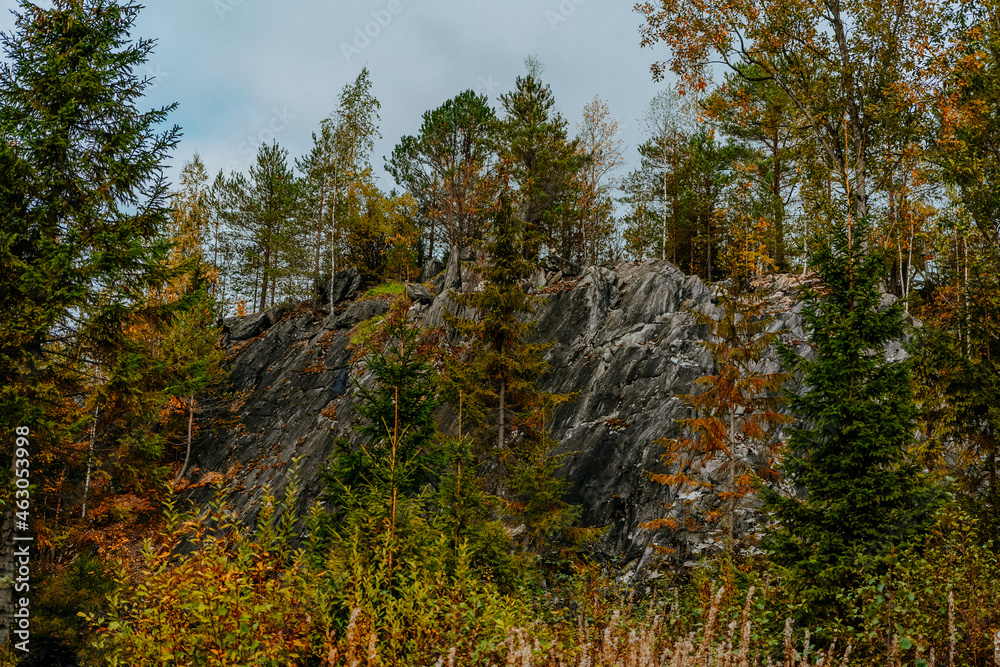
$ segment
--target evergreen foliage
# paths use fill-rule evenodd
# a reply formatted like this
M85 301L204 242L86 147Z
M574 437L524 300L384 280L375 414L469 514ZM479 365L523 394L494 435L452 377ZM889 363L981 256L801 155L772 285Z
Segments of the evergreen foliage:
M187 469L196 429L195 416L199 394L211 388L216 388L227 375L223 367L226 352L218 347L219 331L214 313L214 304L208 292L208 284L199 273L195 271L184 308L176 312L162 344L162 352L166 366L165 379L165 395L185 405L181 439L185 445L183 461L175 477L175 483L183 478Z
M462 319L450 314L445 319L465 338L472 341L471 358L452 362L448 368L453 404L460 391L470 420L480 429L480 454L487 489L506 499L514 513L524 519L529 527L524 541L540 548L547 539L556 536L575 519L576 510L561 499L566 485L555 473L556 463L551 454L554 444L547 432L547 422L554 407L570 397L540 391L535 382L548 369L542 353L547 345L525 341L533 325L527 318L533 311L536 298L526 293L524 283L531 274L531 264L525 259L522 224L513 212L509 192L503 189L491 213L491 239L485 246L488 262L483 269L483 291L454 294L452 298L457 305L473 309L479 314L478 320Z
M298 184L287 162L288 152L276 143L259 147L255 164L248 169L248 174L237 173L220 181L215 194L216 211L227 223L226 240L233 263L228 270L233 291L244 297L253 312L264 310L289 297L301 297L308 293L306 276L308 264L304 257L304 222L296 214Z
M427 482L435 479L438 468L438 434L433 412L439 404L437 381L430 363L430 343L405 317L406 299L398 299L384 320L360 342L364 356L365 371L376 378L371 389L359 385L360 402L357 409L363 421L356 427L367 439L360 450L352 453L342 442L339 454L333 459L328 481L332 495L341 505L354 502L359 491L390 496L397 493L404 497L415 496Z
M407 192L382 191L371 166L381 109L367 67L345 86L295 176L279 144L263 145L248 172L218 176L211 188L197 152L170 194L161 166L181 134L166 123L174 105L141 111L154 79L140 75L154 42L130 37L141 6L130 0L19 0L0 66L0 432L27 431L31 450L31 654L20 664L315 664L344 665L567 664L750 664L752 646L762 662L849 664L843 648L794 651L788 609L851 643L864 664L922 664L928 648L949 665L999 665L1000 466L1000 277L1000 6L998 0L843 4L639 2L644 46L666 41L690 103L670 91L657 96L627 191L628 229L617 226L605 176L618 162L615 122L599 99L585 108L580 138L572 140L534 57L495 115L486 96L465 90L424 115L418 135L402 137L386 167ZM668 617L658 611L658 581L648 611L616 600L621 587L567 558L554 578L529 565L589 531L577 530L547 425L563 397L539 390L546 346L532 341L532 262L548 254L594 262L616 259L621 236L638 259L667 258L687 272L741 287L762 271L807 269L807 244L816 247L822 283L808 295L803 317L810 339L780 352L803 385L788 403L804 427L791 430L781 491L771 490L777 426L788 421L776 392L786 375L761 372L777 334L757 297L723 293L721 320L698 314L715 367L684 400L694 411L683 436L663 441L670 472L652 481L711 492L706 515L687 518L697 531L725 516L732 536L739 499L758 487L775 519L764 555L731 551L688 574ZM425 332L408 322L405 297L353 333L369 384L358 393L360 448L340 444L326 476L331 510L312 509L302 549L295 547L295 488L280 503L266 492L256 531L247 531L220 505L184 516L165 498L170 464L177 492L187 471L201 408L224 377L216 318L234 306L239 314L311 295L340 268L359 270L372 298L405 295L416 261L485 240L482 287L452 296L449 339L469 345L447 358L440 331ZM0 664L9 664L13 526L11 446L0 451ZM885 358L906 335L904 307L924 322L907 361ZM732 73L712 91L705 60L714 52ZM139 531L167 525L134 568ZM443 435L434 419L458 406L458 434ZM680 528L680 498L651 528ZM944 508L931 476L952 482L956 500ZM97 634L84 653L80 610ZM877 223L837 229L845 213ZM887 289L906 301L886 305L879 283L888 274Z
M178 141L178 127L159 130L174 105L140 113L137 106L150 82L134 74L151 52L153 41L128 38L139 9L137 4L92 0L59 4L48 10L23 1L14 33L2 35L6 61L0 65L0 158L3 171L0 315L5 329L0 357L4 419L46 431L62 430L67 424L63 414L47 423L41 413L57 410L64 397L78 396L87 376L121 377L130 366L126 326L144 306L145 293L167 279L167 189L160 165Z
M733 73L726 74L726 85L715 90L705 103L708 113L718 120L720 130L735 142L740 175L750 182L734 205L762 228L762 256L780 271L787 271L789 266L786 256L786 237L792 198L800 176L795 170L795 163L803 143L803 131L795 122L795 108L782 89L751 65L740 68L747 73L755 72L761 80L751 83ZM748 105L752 106L753 114L744 113Z
M493 182L490 175L493 166L497 127L497 119L485 96L466 90L435 109L425 112L418 136L402 136L385 167L396 181L405 187L417 201L426 228L421 238L426 238L426 257L434 256L438 229L442 235L441 242L453 248L467 246L482 236L482 222L481 209L487 207Z
M550 86L541 82L541 65L532 57L526 60L527 73L516 78L515 90L500 97L506 115L501 124L500 156L517 187L516 209L518 217L524 221L523 240L524 258L535 259L545 246L552 252L566 249L559 234L570 226L576 199L574 176L587 161L587 157L578 152L578 141L568 139L567 122L554 108L555 102Z
M907 455L916 431L910 362L886 360L886 346L905 337L903 310L899 301L883 307L878 287L884 264L878 254L864 250L865 226L857 224L852 245L846 229L838 233L831 247L817 256L821 287L807 293L803 316L813 354L799 355L792 346L780 349L786 367L802 376L802 392L790 395L791 413L807 425L791 430L787 454L780 466L789 484L805 491L805 498L765 490L767 505L778 523L767 543L775 562L784 567L788 584L805 607L801 610L807 617L828 619L843 611L837 597L868 575L884 571L888 558L903 546L921 540L930 527L939 494Z

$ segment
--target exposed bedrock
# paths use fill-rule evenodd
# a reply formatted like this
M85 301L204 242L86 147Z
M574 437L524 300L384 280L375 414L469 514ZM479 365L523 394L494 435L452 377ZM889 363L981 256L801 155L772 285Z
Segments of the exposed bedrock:
M689 309L719 317L714 288L663 260L609 268L547 261L531 281L545 297L537 309L533 342L551 342L545 353L551 369L541 380L543 390L577 395L555 413L550 429L565 457L563 471L571 483L570 501L580 505L585 525L608 527L595 550L604 557L623 563L649 554L652 542L680 547L680 553L694 555L714 540L710 534L662 531L657 535L638 526L663 515L663 503L670 500L671 489L648 481L647 472L662 472L658 439L679 434L675 421L689 415L678 395L691 393L693 380L711 371L711 357L700 344L707 330L694 322ZM300 496L297 511L303 512L322 490L320 472L338 436L354 440L356 386L368 380L349 343L358 323L387 311L386 301L346 301L358 287L355 275L342 271L328 284L326 302L301 304L225 321L233 384L241 399L218 410L216 422L228 425L202 434L193 453L190 498L203 503L214 493L208 481L221 476L235 488L231 504L245 522L255 519L267 484L281 497L294 460L299 459ZM452 253L447 267L435 266L425 271L431 288L413 287L411 316L427 326L445 326L441 312L454 309L445 286L476 290L479 276L469 264L471 253ZM792 276L776 276L762 284L777 318L772 330L785 330L786 340L801 341L800 304L794 299L799 280ZM756 515L750 506L740 509L740 531L752 530ZM779 367L773 356L763 362L771 371ZM452 411L440 411L447 431Z

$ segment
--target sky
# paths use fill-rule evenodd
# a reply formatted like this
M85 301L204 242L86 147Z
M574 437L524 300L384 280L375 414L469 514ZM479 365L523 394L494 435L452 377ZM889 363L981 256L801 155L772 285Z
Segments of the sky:
M180 126L184 136L172 159L171 180L176 181L177 168L199 153L210 174L248 170L260 144L275 140L289 152L289 162L308 153L321 120L335 110L340 92L367 65L375 97L381 102L380 133L371 159L382 188L397 187L382 165L402 136L419 132L422 114L469 88L486 95L499 112L499 95L511 91L528 55L535 55L544 67L542 79L551 86L558 108L575 134L585 104L600 96L618 123L627 162L618 175L638 166L637 148L644 140L642 118L653 95L671 84L652 81L649 64L666 56L665 49L640 48L641 16L632 11L630 2L598 0L225 0L147 0L131 35L156 40L156 45L141 73L155 78L145 97L148 108L179 103L169 121ZM0 32L13 31L15 0L0 0Z

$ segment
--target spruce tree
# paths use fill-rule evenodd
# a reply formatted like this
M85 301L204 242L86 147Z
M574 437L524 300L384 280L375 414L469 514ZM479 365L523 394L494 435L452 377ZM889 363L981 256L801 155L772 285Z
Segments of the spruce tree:
M765 492L766 505L778 523L766 542L776 562L783 566L794 597L805 604L806 620L825 620L843 613L836 596L865 578L886 568L888 557L897 549L920 538L929 528L937 499L936 491L907 456L916 428L909 360L891 361L886 358L886 345L905 336L904 314L900 301L883 307L878 286L885 264L879 255L864 249L864 226L856 225L852 244L849 227L837 233L831 246L821 251L816 259L821 280L820 288L807 292L803 318L814 354L800 355L790 345L779 350L787 369L802 376L802 393L790 394L790 409L804 426L791 429L787 454L781 467L787 482L806 493L783 495L771 490Z
M178 141L179 129L163 125L173 105L141 112L143 93L152 82L134 74L147 59L154 43L129 36L141 6L107 0L60 0L45 7L22 1L13 32L1 37L5 59L0 65L0 321L0 427L28 427L33 455L33 475L58 477L46 468L64 465L71 455L67 445L93 422L83 410L95 385L127 410L145 409L144 380L154 368L132 341L129 326L139 313L156 320L166 315L148 307L146 296L170 277L166 235L167 185L160 165ZM152 452L149 439L118 438L119 460L141 466L137 451ZM10 588L0 592L0 645L8 640ZM10 470L9 449L0 462L0 470ZM12 564L7 546L0 561Z
M363 460L361 476L365 483L377 487L391 487L411 496L418 491L425 473L433 473L437 434L433 412L440 402L435 374L431 365L431 347L419 329L406 321L406 302L404 298L396 302L380 327L374 330L363 344L366 371L372 373L377 380L371 389L359 385L360 402L357 409L363 420L358 429L366 438L368 443L360 454Z
M7 61L0 65L0 144L3 156L3 188L0 302L0 318L4 325L3 360L0 381L25 385L20 396L29 396L49 385L79 382L77 358L92 364L111 364L135 311L144 308L144 294L167 279L167 187L160 165L178 140L179 128L158 130L174 105L141 113L137 108L148 81L134 75L152 49L151 40L131 40L128 33L141 7L135 4L93 0L82 2L58 2L50 10L22 1L14 33L1 36ZM16 420L20 410L0 410Z
M514 514L526 523L525 543L539 548L575 520L576 510L561 499L566 483L556 475L557 459L551 453L555 444L547 432L547 422L555 406L570 397L541 391L535 383L548 368L542 354L547 345L526 342L533 324L527 318L533 311L536 298L527 293L524 284L531 272L531 265L524 257L523 223L513 214L510 191L503 189L490 215L491 239L485 246L489 261L483 269L484 284L482 291L451 295L454 302L478 312L478 321L446 315L447 322L472 343L471 357L452 363L449 368L452 398L461 390L470 420L478 426L480 435L480 456L487 489L507 501Z
M372 388L359 387L360 400L356 408L361 418L355 428L364 436L358 448L342 439L335 442L335 452L325 473L326 493L332 512L327 515L323 532L341 546L352 544L372 555L382 537L389 536L384 546L393 554L399 548L415 548L430 535L420 537L412 531L427 533L426 521L423 516L425 486L436 481L439 464L437 427L432 413L439 403L436 379L430 361L431 350L417 328L406 322L406 301L399 299L382 323L365 336L361 344L361 354L367 371L375 376ZM407 542L408 535L416 541Z

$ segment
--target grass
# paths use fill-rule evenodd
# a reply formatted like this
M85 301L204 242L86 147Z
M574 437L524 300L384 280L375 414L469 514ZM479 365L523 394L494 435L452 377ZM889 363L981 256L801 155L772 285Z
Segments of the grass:
M400 282L391 282L372 287L363 294L359 300L381 299L387 296L391 297L404 295L405 289L405 284Z
M835 643L825 649L818 649L810 644L810 634L807 629L801 644L793 642L793 625L790 617L785 623L782 655L777 659L753 647L755 636L751 615L754 590L751 586L739 623L735 619L723 628L720 622L719 604L726 588L720 588L712 601L703 630L682 635L680 631L682 621L676 604L667 614L655 613L652 604L646 614L638 614L632 605L614 610L609 621L602 625L589 626L581 613L575 640L565 647L539 639L545 628L512 627L508 630L505 642L507 667L848 667L902 667L907 663L917 667L956 666L954 628L951 624L950 645L944 655L936 655L933 648L918 645L912 663L901 659L900 652L903 647L898 637L894 639L886 657L880 660L860 662L852 659L853 646L850 641ZM454 650L437 660L435 667L455 667ZM1000 629L994 633L994 663L1000 667Z

